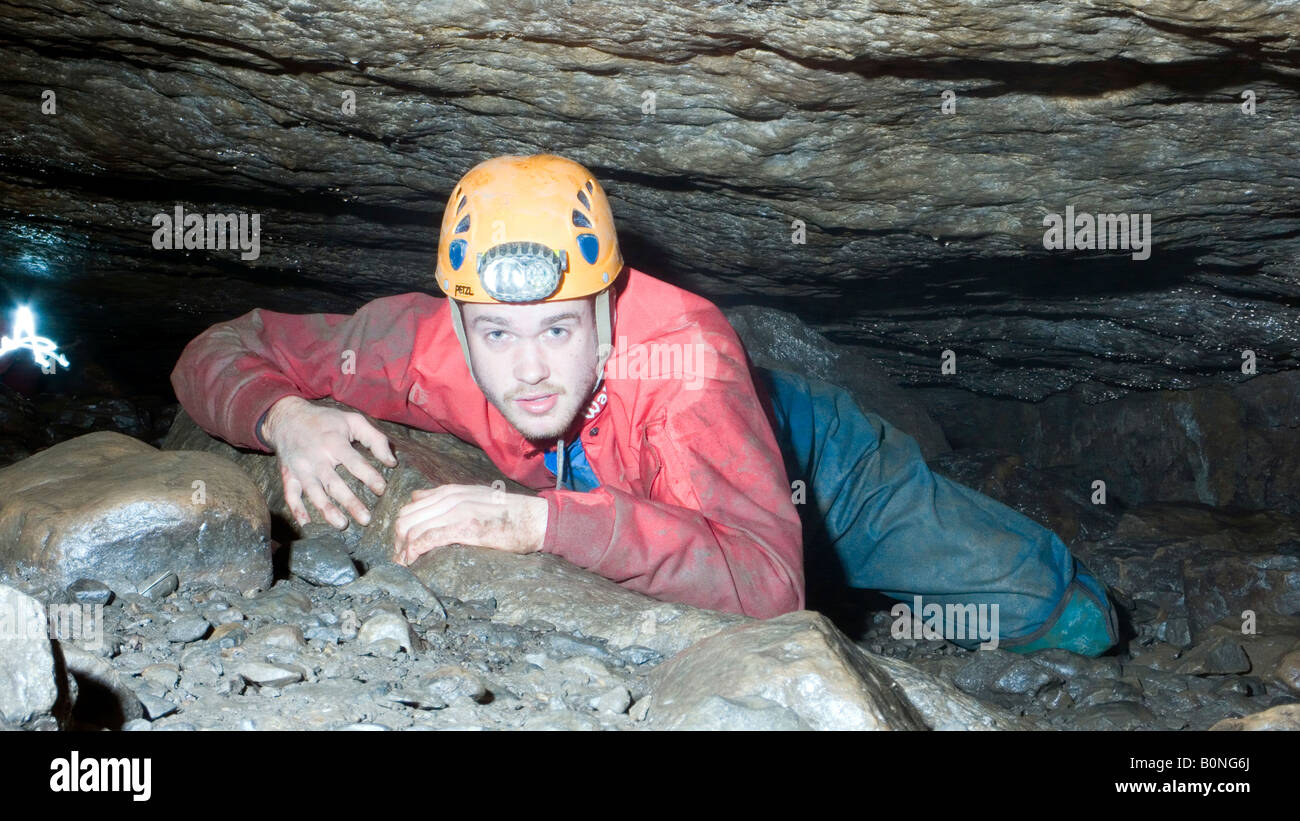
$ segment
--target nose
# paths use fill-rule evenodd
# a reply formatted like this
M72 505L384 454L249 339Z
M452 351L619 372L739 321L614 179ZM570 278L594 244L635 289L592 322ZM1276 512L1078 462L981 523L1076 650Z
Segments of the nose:
M549 377L549 368L545 354L537 340L533 339L523 339L518 346L514 369L514 377L522 383L531 385L541 383Z

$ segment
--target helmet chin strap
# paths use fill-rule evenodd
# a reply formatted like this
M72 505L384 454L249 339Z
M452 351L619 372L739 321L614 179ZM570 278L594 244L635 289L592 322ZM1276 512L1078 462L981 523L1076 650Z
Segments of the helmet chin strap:
M474 373L461 312L461 303L457 300L451 298L451 312L454 331L459 342L469 371L476 384L479 383Z
M612 320L610 302L610 287L596 294L594 310L597 334L598 355L597 372L598 378L593 389L593 396L603 382L605 365L613 351L612 340Z

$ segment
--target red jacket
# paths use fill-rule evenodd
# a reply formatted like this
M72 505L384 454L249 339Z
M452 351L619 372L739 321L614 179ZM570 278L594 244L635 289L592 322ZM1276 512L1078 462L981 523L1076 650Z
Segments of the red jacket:
M269 407L284 396L331 397L373 416L430 431L446 432L483 449L504 475L541 492L550 507L544 550L648 596L764 618L804 607L804 585L800 520L792 502L780 451L752 382L741 343L721 312L709 301L629 268L621 295L604 385L583 419L581 437L588 461L602 485L588 493L558 489L541 451L510 425L473 382L451 324L448 300L414 292L371 301L351 316L334 314L294 315L258 310L208 329L185 348L170 378L179 401L201 427L235 445L267 452L255 427ZM343 368L347 350L353 352L356 368Z

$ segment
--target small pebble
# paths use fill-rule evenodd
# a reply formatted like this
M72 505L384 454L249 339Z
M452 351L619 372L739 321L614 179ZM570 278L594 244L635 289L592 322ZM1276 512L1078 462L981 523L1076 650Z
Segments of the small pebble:
M169 626L166 632L166 639L171 642L188 643L200 640L206 636L211 627L210 623L200 615L186 615L176 620Z
M426 691L449 703L461 698L481 703L487 699L488 691L482 679L476 674L463 668L449 665L441 667L425 676L424 687Z
M149 599L156 601L160 600L172 594L178 589L179 583L178 577L174 572L166 571L154 577L141 587L140 594Z
M358 642L363 645L369 645L384 639L390 639L398 643L401 648L410 652L414 650L415 641L409 623L402 617L390 612L380 612L367 620L360 630L357 636Z
M176 704L162 697L146 691L137 691L136 695L144 709L145 716L151 720L155 720L175 712L178 708Z
M632 702L631 695L625 687L616 686L592 701L592 706L600 712L615 715L623 714L628 710Z
M95 580L82 578L74 582L65 589L69 596L77 603L89 605L107 605L113 598L113 592L108 586Z
M296 576L312 584L320 586L342 586L358 579L358 573L344 543L339 538L329 535L297 541L290 546L289 561L289 570Z
M164 664L154 664L144 668L141 672L141 677L152 683L170 690L176 687L180 678L179 668L175 664L166 663Z
M242 622L245 618L244 613L237 608L227 607L219 610L213 611L207 615L208 620L213 624L218 626L226 624Z
M300 650L305 648L304 632L297 625L278 625L266 629L256 634L249 640L250 644L287 650Z
M302 671L298 669L291 669L284 666L255 662L246 662L237 668L238 674L249 681L263 687L282 687L300 681L304 678Z
M233 622L219 625L212 633L207 641L214 642L223 649L236 647L242 644L247 638L246 630L241 623Z

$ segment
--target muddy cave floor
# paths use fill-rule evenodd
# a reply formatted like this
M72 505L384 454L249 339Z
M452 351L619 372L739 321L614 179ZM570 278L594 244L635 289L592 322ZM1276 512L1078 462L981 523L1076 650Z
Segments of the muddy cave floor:
M495 601L436 600L396 581L372 585L367 593L311 585L279 568L274 588L252 599L232 590L186 584L159 599L128 593L115 595L104 609L103 642L98 646L61 643L70 666L117 673L104 678L130 690L135 698L105 692L80 694L71 726L87 729L643 729L648 675L663 658L646 648L616 648L537 620L514 626L493 621ZM945 641L893 638L889 599L873 595L842 596L821 608L862 648L910 662L991 705L1054 729L1203 730L1226 718L1246 716L1300 698L1278 674L1278 661L1300 643L1300 617L1273 617L1254 635L1242 635L1239 621L1227 619L1191 643L1175 610L1118 594L1123 640L1120 647L1095 660L1056 650L1020 656L1004 650L967 651ZM158 445L175 409L118 399L82 402L69 398L50 402L42 433L0 437L0 467L46 445L94 429L119 430ZM358 626L370 622L388 633L358 637Z
M663 658L646 648L616 648L536 620L515 626L493 622L496 602L443 599L442 606L394 579L362 595L282 577L269 592L253 598L207 586L187 586L157 600L135 594L116 596L104 612L104 642L99 649L64 645L72 666L109 665L142 705L143 715L122 715L111 693L79 701L75 727L137 730L242 729L641 729L648 674ZM1249 672L1208 674L1206 670L1237 669L1227 651L1183 650L1154 637L1160 625L1148 619L1122 651L1092 659L1056 650L1020 656L1001 650L967 651L943 641L893 639L888 611L858 612L866 631L855 637L862 648L906 660L994 706L1056 729L1207 729L1217 721L1300 700L1284 688ZM381 632L358 636L358 623Z

